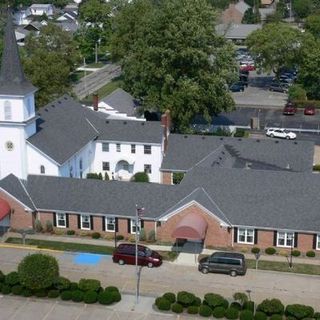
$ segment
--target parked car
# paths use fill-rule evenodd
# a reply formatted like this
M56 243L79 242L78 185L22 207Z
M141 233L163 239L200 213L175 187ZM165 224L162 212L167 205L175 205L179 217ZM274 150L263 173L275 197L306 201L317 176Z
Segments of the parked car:
M266 135L272 138L274 137L277 138L281 138L291 140L296 139L296 134L292 132L282 128L270 128L266 130Z
M286 104L283 110L283 114L286 115L293 115L297 112L297 108L291 103L290 102Z
M304 110L304 115L315 115L316 111L315 107L313 106L306 106Z
M198 270L205 274L209 272L226 273L232 276L245 275L247 268L244 255L240 253L228 252L214 252L211 256L207 257L201 259L198 266Z
M270 86L269 85L269 90L271 91L287 93L288 92L288 88L287 85L282 84L278 82L272 82Z
M113 262L118 263L121 265L128 264L135 264L135 253L136 251L135 244L123 243L118 246L113 253ZM147 247L142 245L138 245L138 265L143 266L147 266L150 268L160 266L162 263L162 258L160 254L152 250Z
M240 71L254 71L256 69L254 65L246 64L241 64L240 67Z
M236 83L235 83L229 86L230 91L235 92L243 92L245 88L243 83L242 82L238 82Z

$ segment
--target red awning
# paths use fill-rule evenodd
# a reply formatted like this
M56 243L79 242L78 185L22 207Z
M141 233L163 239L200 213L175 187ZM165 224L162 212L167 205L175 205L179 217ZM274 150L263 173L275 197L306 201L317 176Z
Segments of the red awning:
M0 220L1 220L5 217L10 213L11 209L7 201L4 200L0 198Z
M190 213L181 219L181 221L177 223L176 227L173 232L172 235L173 238L187 239L194 240L202 240L205 238L207 227L207 222L204 218L199 215L195 213Z

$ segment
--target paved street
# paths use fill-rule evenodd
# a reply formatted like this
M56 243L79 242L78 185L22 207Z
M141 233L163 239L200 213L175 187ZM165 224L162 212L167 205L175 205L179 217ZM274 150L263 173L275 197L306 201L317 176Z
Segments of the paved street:
M87 76L80 79L79 83L74 86L73 90L76 96L80 99L82 99L90 94L94 92L111 81L112 79L117 77L121 75L121 70L120 66L113 64L108 64L99 70L92 73Z
M172 291L189 290L201 296L208 292L215 292L231 298L233 293L237 291L243 292L247 290L251 290L251 298L256 301L260 301L265 298L278 297L285 303L302 303L312 305L320 310L320 276L315 276L299 275L264 271L248 270L247 275L243 277L238 277L234 278L227 275L219 274L210 274L206 275L199 273L195 267L183 266L179 266L165 262L161 267L152 269L142 268L141 277L141 294L145 295L156 296L167 291ZM53 252L52 254L59 260L60 268L60 273L72 280L77 281L81 278L96 278L102 281L103 286L112 285L118 286L122 292L131 293L135 292L135 266L120 266L112 262L111 256L100 256L100 262L94 265L87 265L75 263L76 253L61 253ZM0 248L0 270L7 272L15 270L17 265L22 258L31 251L19 249Z

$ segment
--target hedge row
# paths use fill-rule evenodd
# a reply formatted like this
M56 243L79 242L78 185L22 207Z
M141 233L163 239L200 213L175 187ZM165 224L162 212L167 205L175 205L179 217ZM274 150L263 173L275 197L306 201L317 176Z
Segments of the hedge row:
M111 286L104 288L101 287L100 281L93 279L81 279L78 283L72 282L66 278L59 276L55 279L51 286L47 288L35 289L31 289L26 287L21 283L18 272L11 272L5 275L0 270L0 292L5 295L11 294L21 296L28 297L32 296L39 297L57 298L59 297L63 300L68 300L76 302L83 302L87 304L92 304L98 302L104 305L108 305L121 301L121 295L117 287Z
M256 311L254 314L255 306L254 301L247 301L245 294L239 293L237 295L245 298L239 302L235 301L229 304L228 300L218 294L212 293L207 293L202 300L192 293L184 291L176 293L168 292L157 298L156 297L155 304L160 311L171 311L175 313L181 313L185 312L189 314L198 314L204 317L208 317L212 316L217 319L224 318L230 320L234 320L238 319L243 320L271 320L283 320L285 316L287 320L294 320L313 319L320 320L320 312L314 312L313 307L297 304L292 304L285 307L279 299L266 299L256 306ZM234 295L234 299L238 299L236 295Z
M271 255L277 254L276 253L276 249L273 247L269 247L264 250L266 254ZM293 257L299 257L301 254L302 253L298 250L294 249L291 253ZM261 249L258 247L254 247L251 249L251 253L255 254L260 253ZM311 251L306 252L306 256L309 257L315 257L315 255L316 255L314 251L310 250ZM319 169L317 170L320 170L320 166L319 164Z

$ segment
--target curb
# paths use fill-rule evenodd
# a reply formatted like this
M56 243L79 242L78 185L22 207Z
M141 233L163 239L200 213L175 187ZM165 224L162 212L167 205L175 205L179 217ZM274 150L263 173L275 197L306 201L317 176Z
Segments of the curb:
M66 251L61 250L49 249L43 248L39 248L35 246L23 245L8 244L0 243L0 248L6 248L21 249L26 250L43 251L51 252L62 253Z

